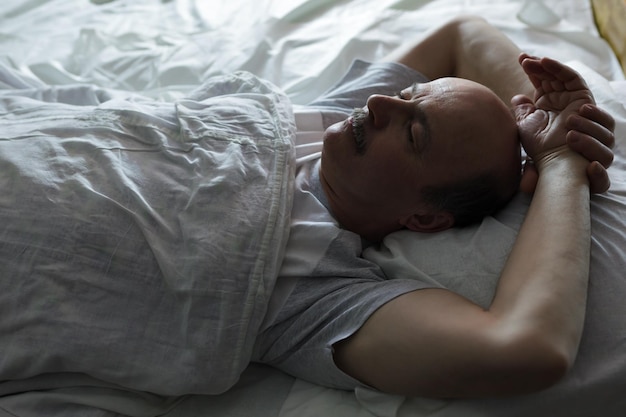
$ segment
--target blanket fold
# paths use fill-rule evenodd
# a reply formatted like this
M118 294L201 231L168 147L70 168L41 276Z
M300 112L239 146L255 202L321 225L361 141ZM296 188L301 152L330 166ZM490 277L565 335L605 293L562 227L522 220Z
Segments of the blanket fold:
M67 87L62 91L24 89L6 70L0 71L1 83L16 87L0 92L0 318L0 380L18 380L51 373L81 373L122 387L164 395L219 394L233 385L248 363L251 350L272 291L287 239L294 176L293 147L295 128L288 98L272 85L245 72L211 78L187 98L169 104L136 97L123 100L99 93L86 93L85 86Z

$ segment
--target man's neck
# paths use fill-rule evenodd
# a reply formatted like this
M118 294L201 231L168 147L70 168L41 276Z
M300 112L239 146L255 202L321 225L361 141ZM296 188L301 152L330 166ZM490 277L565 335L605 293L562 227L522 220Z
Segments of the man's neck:
M330 208L329 202L321 183L319 170L321 162L321 159L318 159L315 163L311 174L310 183L310 191L322 204L332 215Z

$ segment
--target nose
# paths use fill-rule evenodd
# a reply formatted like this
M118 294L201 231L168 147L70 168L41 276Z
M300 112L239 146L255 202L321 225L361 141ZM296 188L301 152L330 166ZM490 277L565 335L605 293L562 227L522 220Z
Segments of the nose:
M394 117L402 113L408 102L397 97L388 96L375 94L369 97L367 101L367 105L374 128L383 128L390 124L393 121Z

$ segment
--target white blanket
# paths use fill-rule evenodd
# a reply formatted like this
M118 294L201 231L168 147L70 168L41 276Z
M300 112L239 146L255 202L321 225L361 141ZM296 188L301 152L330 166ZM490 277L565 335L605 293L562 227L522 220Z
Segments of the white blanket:
M293 144L295 128L289 100L275 87L245 72L210 79L187 98L168 104L138 97L108 100L109 92L88 87L27 88L30 82L1 67L0 77L6 89L0 95L0 315L0 381L23 381L0 383L0 395L52 386L97 385L149 392L170 396L193 393L218 394L231 387L248 364L253 343L267 307L286 243L294 177ZM67 380L74 373L79 382Z

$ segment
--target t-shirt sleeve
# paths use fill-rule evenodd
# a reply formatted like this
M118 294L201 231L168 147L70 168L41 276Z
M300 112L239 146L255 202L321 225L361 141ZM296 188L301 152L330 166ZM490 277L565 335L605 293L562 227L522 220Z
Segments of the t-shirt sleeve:
M357 331L375 311L384 304L405 293L425 288L441 287L432 281L418 279L387 279L377 265L358 256L361 248L359 237L349 231L342 231L329 247L324 257L309 277L301 277L276 318L273 325L258 336L253 360L271 365L301 379L324 386L348 390L367 386L343 372L336 366L333 356L333 344L348 337Z
M306 106L318 110L322 113L325 127L342 120L355 108L365 106L368 98L371 94L393 95L405 88L417 82L425 82L430 81L427 77L407 66L394 62L387 62L371 63L360 60L355 60L341 80L322 95Z

